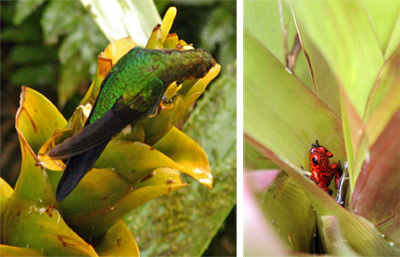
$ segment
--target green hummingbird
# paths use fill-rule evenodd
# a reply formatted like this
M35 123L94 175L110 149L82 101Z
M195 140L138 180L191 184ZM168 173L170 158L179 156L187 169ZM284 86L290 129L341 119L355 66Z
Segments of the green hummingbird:
M203 78L215 63L211 55L206 49L196 49L182 51L173 49L154 50L135 47L122 57L110 71L102 82L99 94L94 104L90 114L82 130L78 133L53 148L48 154L53 159L60 159L67 160L64 172L58 184L55 198L60 201L67 197L91 168L104 150L110 140L129 124L134 123L153 113L157 110L165 92L169 85L175 81L180 83L187 79Z

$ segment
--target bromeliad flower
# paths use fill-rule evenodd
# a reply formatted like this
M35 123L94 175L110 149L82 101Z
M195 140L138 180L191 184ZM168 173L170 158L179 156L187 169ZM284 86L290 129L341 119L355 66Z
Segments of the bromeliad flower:
M138 254L137 246L121 217L133 209L154 198L174 191L187 186L181 179L179 171L190 175L207 187L212 188L212 177L207 157L199 145L174 126L202 93L211 80L217 76L221 66L215 63L204 78L173 82L167 90L158 112L125 129L116 137L110 141L104 151L91 170L67 198L59 203L55 199L55 191L65 165L62 160L52 160L47 154L48 150L81 130L99 93L102 81L118 60L137 44L129 38L124 38L109 45L99 57L97 75L90 88L68 122L49 101L39 93L27 87L22 87L21 104L16 117L16 127L20 139L23 158L21 173L13 194L5 206L5 210L2 216L2 243L13 246L37 249L48 255L59 255L68 254L79 255L114 254L116 249L121 253ZM167 35L177 11L172 7L165 16L162 25L156 26L147 44L147 49L177 49L184 51L194 48L178 38L177 34ZM115 240L119 242L116 248ZM94 248L86 242L93 244Z

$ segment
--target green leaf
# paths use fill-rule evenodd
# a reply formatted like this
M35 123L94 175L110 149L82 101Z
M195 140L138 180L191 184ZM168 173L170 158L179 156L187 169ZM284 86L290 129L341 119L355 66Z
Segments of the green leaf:
M286 51L290 52L293 45L294 39L297 32L290 8L285 5L280 5L279 1L245 1L244 7L244 28L247 30L273 53L273 54L282 64L286 64ZM310 73L303 50L299 54L297 57L296 64L294 68L294 72L298 78L311 89L313 89ZM284 34L284 30L286 31L286 35Z
M16 6L16 11L13 20L14 24L17 25L21 24L24 20L25 19L31 15L35 10L45 2L45 0L32 0L28 1L18 0Z
M174 127L159 141L152 146L173 160L180 165L184 167L181 171L191 176L207 187L212 188L212 176L209 165L207 156L201 147L195 141L179 130Z
M385 1L381 2L373 1L369 1L363 0L362 3L367 13L370 18L370 20L374 27L374 30L378 38L379 42L381 46L382 53L385 53L385 56L389 56L389 51L387 51L387 46L391 36L395 35L393 29L397 21L400 17L400 1Z
M21 106L17 114L16 121L16 128L19 135L24 137L27 143L34 153L37 153L39 149L47 139L49 139L55 130L66 125L66 121L64 118L54 105L46 98L38 92L28 87L22 87L22 90L20 104Z
M397 227L398 219L389 217L388 211L398 212L398 203L394 203L390 194L398 195L397 189L388 184L388 191L383 191L389 202L383 201L382 205L389 204L388 208L380 206L369 214L372 204L364 208L365 217L370 217L371 222L354 213L341 207L332 198L304 176L299 166L307 162L309 146L304 145L312 135L335 155L333 162L346 160L345 141L349 166L351 187L346 197L351 197L352 190L357 195L355 188L360 170L365 170L372 158L372 149L370 144L376 140L398 109L398 93L396 62L396 50L390 48L397 45L390 40L397 37L389 33L377 35L374 30L379 14L371 19L361 2L315 1L309 2L289 1L298 25L303 45L309 55L317 96L328 105L321 104L316 96L307 93L300 81L286 73L282 64L274 55L265 40L260 40L254 29L245 27L244 42L244 86L244 126L246 139L260 152L280 166L284 171L292 177L310 201L316 213L318 228L324 252L335 255L398 255L399 251L394 238L399 237L392 228ZM392 51L392 59L384 60L384 48L380 43L388 36L387 51ZM375 178L383 184L391 183L398 184L397 178L384 180L375 173ZM400 165L385 158L390 173ZM366 109L371 113L366 125L362 119ZM397 20L390 17L389 28L393 25L396 32ZM251 14L255 18L262 8L255 8ZM333 113L340 109L343 122ZM376 190L382 187L368 180ZM368 198L367 189L362 197ZM360 179L367 174L360 173ZM374 191L377 199L380 193ZM327 143L322 143L321 135ZM328 90L339 88L336 92ZM374 215L375 221L368 214ZM373 90L377 91L371 96Z
M69 196L60 203L64 218L70 227L74 229L79 235L88 240L99 237L114 225L118 220L129 212L150 200L159 196L173 192L186 186L182 181L178 170L167 168L159 168L155 169L135 185L128 180L121 177L111 168L106 169L92 169L84 178ZM49 176L55 190L59 180L61 172L49 172Z
M96 73L97 57L107 43L107 41L90 17L83 9L78 1L51 1L46 8L43 14L41 21L45 41L49 44L57 44L61 37L65 36L62 41L58 53L59 59L62 65L61 78L58 90L60 105L63 106L67 100L77 89L83 78ZM60 20L59 15L62 14L64 18Z
M363 160L364 156L362 154L363 152L360 146L364 146L365 151L365 144L360 144L361 140L363 139L359 133L362 129L363 123L360 117L357 113L346 94L339 88L341 96L340 99L342 111L343 131L344 136L346 144L346 149L348 161L351 192L354 188L354 185L360 170L359 164L361 163L360 160Z
M23 23L22 25L17 28L8 27L2 28L1 33L1 41L4 42L22 43L27 42L36 42L41 41L40 30L39 28L28 23Z
M47 255L76 255L97 256L93 248L79 237L64 221L59 212L59 206L55 198L46 170L40 165L35 153L28 143L29 142L35 144L44 137L49 132L42 123L38 123L45 114L47 119L52 118L52 122L45 122L50 125L47 127L57 126L64 121L57 119L57 113L51 113L52 109L56 109L46 99L35 91L24 87L21 96L21 105L18 111L16 119L16 127L20 142L22 153L22 158L21 171L13 194L2 216L2 242L9 245L28 248L29 247L40 250ZM47 113L40 112L41 107L49 109Z
M316 231L315 214L310 201L298 185L296 180L282 172L277 177L268 188L256 188L254 184L264 182L268 180L268 176L271 176L268 171L255 171L246 173L246 180L258 199L260 206L276 233L290 250L298 251L311 252L313 244L315 231Z
M290 11L286 6L282 6L282 11L283 17L281 17L279 2L277 1L245 1L244 17L245 29L249 32L272 52L275 57L283 64L286 62L284 47L284 40L283 31L281 25L281 19L283 19L283 23L285 27L289 32L290 36L287 37L292 40L296 33L296 29L294 25Z
M53 205L47 205L37 202L40 198L35 201L27 201L20 198L16 195L6 211L6 220L3 224L2 229L2 241L9 245L40 250L46 255L52 256L61 255L97 256L92 246L84 241L68 227L62 218L58 210L54 209Z
M96 252L101 256L140 256L138 247L132 235L125 224L122 219L108 230L105 235L95 247Z
M400 106L400 100L398 96L400 93L399 80L395 80L391 89L383 100L381 105L376 110L367 123L366 132L365 132L368 138L369 147L375 142L381 133L395 114L399 110Z
M202 47L209 50L214 52L220 46L220 53L218 53L218 58L216 58L222 66L228 65L228 64L233 62L235 58L236 48L236 26L232 26L236 21L236 5L231 2L226 2L222 1L219 6L212 10L206 24L201 31L201 37Z
M316 94L336 115L341 116L341 109L338 86L336 79L331 69L323 56L319 50L312 41L308 38L306 34L300 32L301 40L303 44L304 50L308 55L310 68L312 73L315 92Z
M35 66L25 66L21 68L16 70L11 76L11 80L14 85L19 87L25 85L30 85L35 84L39 86L42 85L49 85L55 82L55 71L51 65L37 65Z
M384 61L383 54L375 33L368 16L361 2L353 1L310 1L306 2L296 1L289 1L292 7L301 31L304 31L316 45L330 66L339 82L345 89L350 101L355 107L358 114L362 116L364 112L367 100L376 77Z
M319 226L321 229L321 235L322 239L325 243L326 247L325 251L333 254L337 256L358 256L358 254L352 250L350 246L344 241L342 237L338 220L336 216L330 215L325 216L321 216L318 221L319 221Z
M13 190L9 184L2 178L0 178L0 214L2 214L6 208L6 207L13 192Z
M388 60L386 62L379 74L368 102L364 119L366 126L364 124L354 113L354 111L348 114L352 116L349 123L352 125L357 124L352 132L357 138L360 137L360 131L365 132L359 140L353 140L353 142L359 142L357 146L352 146L356 151L357 156L356 157L353 170L353 177L351 177L351 186L354 187L355 182L360 171L362 165L365 160L369 159L370 152L370 147L375 144L377 139L395 114L400 108L400 99L398 96L400 93L400 72L398 68L400 61L400 48L394 52L392 57ZM348 110L352 110L349 106Z
M374 144L374 140L385 125L397 109L400 108L400 100L390 100L391 96L389 95L396 95L397 91L400 86L400 72L399 68L400 62L400 48L398 48L386 62L378 76L376 81L372 92L368 102L364 118L364 121L370 122L370 118L376 118L376 113L380 112L378 117L380 118L379 122L371 121L375 123L374 126L378 126L374 136L370 134L371 138L370 145ZM381 113L381 108L389 101L391 107L387 106L383 107L386 109L386 114ZM381 122L381 125L377 124Z
M73 96L79 85L86 79L88 75L87 71L89 67L84 63L78 60L70 59L66 63L66 64L61 66L60 76L57 89L58 93L60 106L64 106L68 99ZM77 65L78 62L81 65Z
M16 45L16 46L12 48L9 58L9 61L15 64L22 64L39 63L43 63L51 61L55 59L55 54L51 49L40 46L34 46ZM43 74L42 76L48 76L47 74Z
M397 19L395 25L394 23L393 31L389 40L385 54L385 58L387 59L395 50L399 48L400 44L400 15L398 15Z
M288 73L283 66L264 45L257 41L249 31L245 30L244 37L245 48L244 53L245 58L244 79L246 87L244 91L244 132L267 147L276 155L299 167L301 166L308 167L308 154L311 143L318 139L321 144L329 149L334 155L332 162L340 160L344 163L346 156L344 149L344 145L341 120L318 98L303 84L295 77Z
M246 141L244 141L244 145L243 149L244 155L244 167L246 168L244 172L247 172L249 168L250 169L276 169L279 167L275 164L269 159L264 156L260 153L250 144Z
M293 165L280 157L276 155L263 145L253 140L252 143L261 152L272 159L275 162L287 173L296 180L298 185L304 192L310 200L316 212L317 218L324 216L334 215L338 219L343 236L343 240L358 253L365 255L396 255L400 254L399 249L391 242L385 240L375 226L365 219L360 216L353 213L339 205L334 199L323 191L313 183L300 174L301 170L298 166ZM322 225L319 220L319 232L323 229ZM330 241L325 241L324 249L328 249L328 245L325 245Z
M3 256L45 256L42 252L38 250L21 247L18 247L6 245L1 244L3 245L0 245L0 252L2 255Z
M71 32L79 23L79 13L77 8L78 6L76 1L50 1L43 14L41 21L43 32L43 36L46 43L50 44L54 44L58 43L58 37L63 35L67 32ZM59 19L61 14L63 14L63 19Z

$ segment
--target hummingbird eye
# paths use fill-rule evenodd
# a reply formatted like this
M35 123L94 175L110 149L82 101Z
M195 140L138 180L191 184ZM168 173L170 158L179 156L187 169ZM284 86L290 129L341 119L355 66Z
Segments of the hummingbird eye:
M312 161L314 164L318 164L318 160L314 157L313 159L312 157Z

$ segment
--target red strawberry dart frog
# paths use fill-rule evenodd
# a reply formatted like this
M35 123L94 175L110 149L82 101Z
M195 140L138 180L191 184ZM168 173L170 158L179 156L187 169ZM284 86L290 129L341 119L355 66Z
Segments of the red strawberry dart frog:
M311 176L308 177L313 180L316 184L326 192L332 195L332 190L328 188L333 178L335 177L335 186L337 190L339 187L339 181L341 174L340 162L330 165L329 158L333 157L333 154L324 147L319 145L318 140L316 140L316 144L311 144L312 146L309 155L311 172Z

